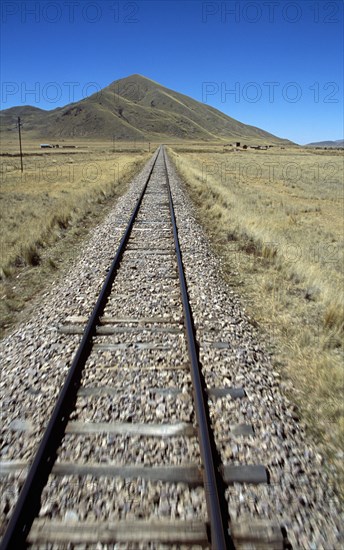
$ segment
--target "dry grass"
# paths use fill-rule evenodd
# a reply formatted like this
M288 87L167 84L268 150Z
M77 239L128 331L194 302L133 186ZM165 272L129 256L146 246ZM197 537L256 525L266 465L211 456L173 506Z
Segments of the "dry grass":
M121 151L113 152L113 144L90 143L83 147L66 151L56 150L39 150L36 143L26 144L24 163L24 174L20 170L20 162L18 157L2 156L1 171L1 255L0 259L1 289L1 310L2 322L7 325L11 320L13 311L20 309L23 305L18 296L24 291L27 301L37 288L30 288L30 282L25 275L25 290L18 282L18 272L23 280L23 270L33 269L37 270L49 268L54 271L59 264L59 259L53 258L52 249L63 241L67 247L77 246L79 236L85 234L84 228L90 229L93 220L98 221L118 196L123 193L129 180L149 158L150 154L137 149L130 144L122 145ZM16 146L10 143L2 147L2 155L12 155ZM59 254L67 253L59 247ZM13 292L13 281L17 281Z
M208 152L202 154L198 148L197 153L174 150L172 158L198 210L200 219L225 262L229 283L238 287L251 315L259 324L269 342L275 364L280 366L292 389L290 396L299 405L303 419L327 455L329 468L343 475L344 417L343 336L344 319L343 276L344 242L343 209L343 154L339 152L316 152L309 150L276 148L268 151Z

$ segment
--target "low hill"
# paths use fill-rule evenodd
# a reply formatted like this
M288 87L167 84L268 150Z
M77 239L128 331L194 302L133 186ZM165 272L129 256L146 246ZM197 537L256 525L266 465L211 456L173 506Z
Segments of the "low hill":
M306 145L308 147L340 147L340 148L344 147L344 140L342 139L334 141L327 141L313 142Z
M8 135L15 127L17 117L21 116L26 133L43 141L77 137L125 140L156 140L160 141L172 139L203 140L229 140L234 138L250 142L289 143L259 128L241 123L216 109L165 87L149 79L139 75L133 75L114 82L100 91L85 99L53 110L47 111L30 106L13 107L0 112L0 120L2 132Z

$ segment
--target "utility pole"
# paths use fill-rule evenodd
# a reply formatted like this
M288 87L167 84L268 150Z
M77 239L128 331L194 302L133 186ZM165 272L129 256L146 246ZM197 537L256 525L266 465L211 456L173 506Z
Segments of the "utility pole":
M20 152L21 168L21 172L23 172L23 165L22 150L21 133L21 124L20 117L18 117L18 124L19 140Z

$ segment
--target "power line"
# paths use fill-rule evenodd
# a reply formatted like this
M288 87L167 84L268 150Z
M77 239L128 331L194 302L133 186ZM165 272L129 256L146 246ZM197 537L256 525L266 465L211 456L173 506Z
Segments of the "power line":
M17 123L19 135L19 140L20 152L21 168L21 172L23 172L23 161L22 148L21 133L21 129L22 123L21 125L20 117L18 117L18 121Z

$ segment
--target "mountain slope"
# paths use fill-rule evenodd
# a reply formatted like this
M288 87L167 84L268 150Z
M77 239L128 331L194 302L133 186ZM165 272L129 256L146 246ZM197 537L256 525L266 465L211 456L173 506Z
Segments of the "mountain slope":
M2 132L9 132L13 130L17 116L21 116L22 121L25 125L25 132L43 140L50 139L81 137L123 140L139 140L148 139L152 140L183 139L197 140L240 139L263 141L270 143L287 142L261 129L244 124L207 105L165 87L149 79L139 75L132 76L115 81L102 90L83 100L50 111L46 111L32 107L14 107L0 112L0 120Z

